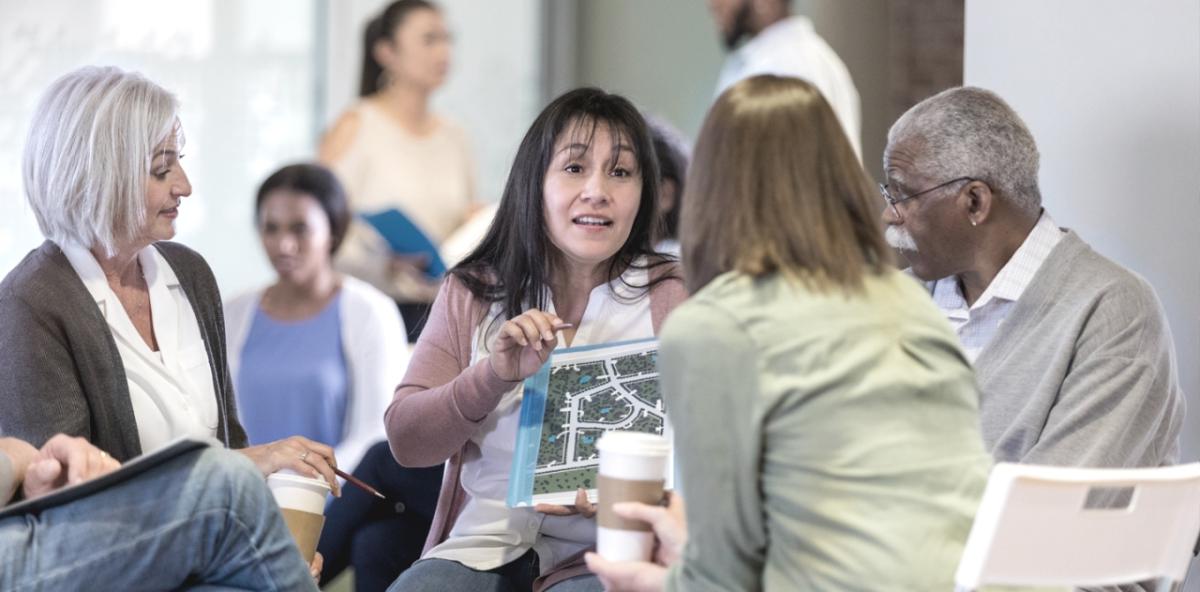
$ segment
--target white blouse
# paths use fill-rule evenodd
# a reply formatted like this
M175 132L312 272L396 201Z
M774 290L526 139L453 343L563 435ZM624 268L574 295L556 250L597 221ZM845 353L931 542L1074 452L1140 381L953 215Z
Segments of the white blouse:
M207 350L193 310L173 269L153 245L144 249L138 255L149 290L152 323L159 350L153 352L140 335L109 284L101 267L89 250L77 244L60 245L73 268L95 300L111 331L123 364L142 451L150 452L178 437L215 438L218 425L218 407Z

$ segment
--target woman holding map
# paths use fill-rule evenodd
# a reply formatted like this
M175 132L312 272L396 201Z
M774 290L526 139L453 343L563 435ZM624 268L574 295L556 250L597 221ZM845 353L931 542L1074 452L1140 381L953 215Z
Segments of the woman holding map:
M520 144L495 220L481 245L449 274L437 297L427 327L417 344L408 371L385 417L393 455L405 466L429 466L449 461L424 559L414 564L389 588L394 591L511 589L525 592L535 587L561 592L602 589L582 563L582 553L595 543L595 528L585 496L573 507L509 508L506 499L524 380L536 372L558 345L579 346L654 337L667 313L686 296L675 262L652 248L659 173L649 133L641 115L626 99L594 89L577 89L558 98L540 114Z
M661 383L668 410L687 408L671 415L677 440L676 457L687 509L616 505L617 513L653 524L660 540L657 563L614 563L589 554L588 564L610 590L948 590L991 464L980 434L974 376L953 332L922 287L894 267L878 221L879 200L826 100L809 83L791 78L758 75L729 88L711 108L700 134L687 186L681 229L683 264L692 298L673 314L660 343Z

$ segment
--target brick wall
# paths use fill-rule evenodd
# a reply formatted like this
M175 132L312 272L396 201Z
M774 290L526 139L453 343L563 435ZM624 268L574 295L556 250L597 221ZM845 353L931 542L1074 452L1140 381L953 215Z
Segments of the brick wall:
M964 0L889 0L891 53L890 84L891 107L893 120L917 102L947 88L962 85L963 54Z

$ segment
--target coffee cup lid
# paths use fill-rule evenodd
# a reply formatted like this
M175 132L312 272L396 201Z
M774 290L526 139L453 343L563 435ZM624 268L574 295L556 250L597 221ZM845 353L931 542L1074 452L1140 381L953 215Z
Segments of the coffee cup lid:
M332 492L332 487L323 479L319 479L306 477L300 475L294 471L287 469L283 469L267 476L269 481L274 480L282 482L320 487Z
M670 444L666 438L658 435L641 432L615 430L605 432L596 444L598 450L602 452L610 451L631 454L643 454L656 456L670 454Z

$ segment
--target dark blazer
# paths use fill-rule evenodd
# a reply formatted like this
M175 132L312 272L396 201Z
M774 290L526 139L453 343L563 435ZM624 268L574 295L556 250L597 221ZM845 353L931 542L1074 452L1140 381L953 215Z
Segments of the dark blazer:
M142 453L123 363L108 324L62 250L49 240L28 254L0 283L0 435L17 437L39 447L57 432L83 437L122 462ZM159 242L154 245L174 271L196 315L210 364L218 406L217 437L233 449L247 446L246 435L236 416L234 393L226 356L223 312L217 284L208 265L198 253L177 243Z

